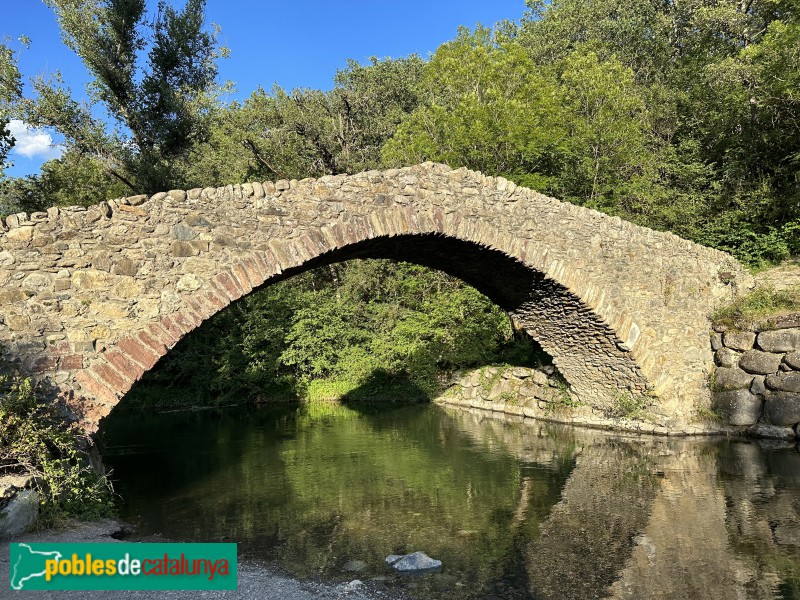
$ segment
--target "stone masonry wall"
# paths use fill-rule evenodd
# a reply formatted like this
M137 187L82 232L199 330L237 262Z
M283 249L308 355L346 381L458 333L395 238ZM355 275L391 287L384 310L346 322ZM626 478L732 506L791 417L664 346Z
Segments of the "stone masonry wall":
M537 427L539 422L560 423L597 429L661 435L704 435L728 430L718 427L709 427L709 423L700 421L667 427L654 421L645 413L625 415L606 410L599 411L594 407L585 405L571 397L563 382L552 366L533 368L502 366L490 366L456 374L451 384L434 402L438 404L465 410L473 409L497 415L523 418L527 427Z
M516 319L546 350L569 383L573 396L601 409L610 405L620 390L654 396L653 410L665 427L691 419L698 406L710 406L707 377L714 364L708 344L710 325L707 312L749 283L749 276L731 256L521 188L502 178L428 163L413 167L297 181L257 182L225 187L172 191L112 200L87 208L54 208L42 213L11 215L0 226L0 345L25 373L33 373L44 390L65 401L88 430L92 430L137 380L187 333L252 290L314 266L360 257L395 258L442 269L477 287Z
M730 424L744 428L750 435L791 440L800 434L800 315L792 315L745 331L731 330L721 327L712 336L711 342L717 368L713 376L714 406Z

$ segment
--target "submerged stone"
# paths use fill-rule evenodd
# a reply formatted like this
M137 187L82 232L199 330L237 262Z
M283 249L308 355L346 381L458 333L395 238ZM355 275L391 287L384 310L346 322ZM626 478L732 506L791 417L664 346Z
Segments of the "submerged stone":
M396 555L390 555L386 557L386 562L400 573L407 574L420 574L434 571L439 569L443 566L441 561L430 557L421 551L402 556Z

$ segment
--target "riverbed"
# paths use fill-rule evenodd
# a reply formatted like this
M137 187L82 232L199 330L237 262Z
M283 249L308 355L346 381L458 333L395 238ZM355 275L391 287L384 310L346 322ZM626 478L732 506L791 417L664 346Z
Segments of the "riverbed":
M147 415L113 414L102 430L103 453L120 499L120 517L134 528L129 540L236 541L244 563L270 564L296 580L326 582L337 590L357 578L376 593L417 598L800 598L800 454L793 443L728 439L680 439L616 435L550 424L527 423L490 414L430 406L408 406L388 410L322 404L315 407L249 408ZM417 578L399 577L385 564L385 556L420 550L444 562L442 572Z

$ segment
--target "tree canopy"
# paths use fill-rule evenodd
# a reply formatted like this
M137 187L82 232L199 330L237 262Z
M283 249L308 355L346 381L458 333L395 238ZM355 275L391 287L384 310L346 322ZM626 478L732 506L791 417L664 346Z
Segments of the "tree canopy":
M46 0L57 16L64 43L80 57L92 77L88 102L76 102L58 73L34 79L35 97L22 100L19 106L20 117L33 126L52 128L64 136L69 164L77 160L96 163L103 173L120 182L132 193L151 193L174 184L173 166L188 155L189 151L208 136L209 105L215 103L217 60L224 52L216 45L216 31L209 31L205 22L205 0L188 0L181 10L162 0L153 19L148 19L145 0ZM97 117L99 107L106 118Z

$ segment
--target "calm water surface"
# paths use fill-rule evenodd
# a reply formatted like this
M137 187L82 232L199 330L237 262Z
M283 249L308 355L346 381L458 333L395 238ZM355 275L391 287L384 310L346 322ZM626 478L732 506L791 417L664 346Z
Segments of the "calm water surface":
M240 558L277 562L297 576L344 580L390 577L382 584L420 598L780 598L800 600L800 454L794 445L725 440L678 440L616 436L558 426L507 421L488 415L418 405L379 413L337 407L303 409L240 409L148 415L112 414L102 428L104 455L112 470L122 518L134 524L138 538L156 535L176 541L238 541ZM384 565L384 556L420 550L444 562L443 572L416 578L395 578ZM367 568L357 573L342 570L346 562L364 561Z

